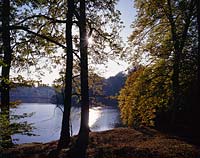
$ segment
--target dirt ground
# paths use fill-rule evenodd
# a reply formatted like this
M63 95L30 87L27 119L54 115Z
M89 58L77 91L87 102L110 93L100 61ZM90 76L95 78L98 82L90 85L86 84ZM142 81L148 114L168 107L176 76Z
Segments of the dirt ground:
M112 130L100 132L91 132L90 135L89 145L87 150L88 158L200 158L200 147L188 143L184 141L177 137L164 134L153 129L145 128L141 130L137 130L130 128L117 128ZM45 143L46 144L36 143L18 145L13 148L7 149L0 149L0 158L47 158L48 153L52 150L56 148L57 141L53 141L55 142ZM65 148L59 156L59 158L66 157L65 153L69 150L66 149Z

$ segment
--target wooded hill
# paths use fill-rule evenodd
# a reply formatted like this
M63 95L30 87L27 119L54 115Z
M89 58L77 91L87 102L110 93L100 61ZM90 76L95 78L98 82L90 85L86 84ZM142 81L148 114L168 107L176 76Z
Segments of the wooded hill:
M21 87L13 88L10 93L11 99L11 101L16 101L18 100L24 103L54 103L54 104L58 103L62 103L62 94L57 93L53 87L45 86L40 86L38 87ZM117 101L116 99L112 99L108 98L111 96L115 96L120 90L124 84L126 77L126 76L122 71L115 76L109 77L111 78L105 79L103 81L103 89L102 96L96 96L97 101L100 102L105 105L111 105L115 106L117 105Z

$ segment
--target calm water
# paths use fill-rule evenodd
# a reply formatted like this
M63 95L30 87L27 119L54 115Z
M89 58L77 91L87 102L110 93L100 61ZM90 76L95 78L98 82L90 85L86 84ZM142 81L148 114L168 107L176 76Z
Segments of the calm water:
M33 124L36 129L34 129L32 133L36 135L37 136L29 136L18 134L16 134L12 136L13 140L19 140L13 142L19 144L25 143L36 142L48 142L54 140L58 140L59 138L60 131L62 118L62 111L53 104L48 104L28 103L24 103L20 105L17 108L12 110L14 114L18 114L29 113L34 112L34 115L30 117L22 119L24 120L22 121L27 121L29 123L33 123ZM92 107L94 108L90 108L90 112L89 125L91 129L91 131L102 131L112 129L118 122L119 124L119 114L118 110L114 108L102 107ZM72 129L73 135L77 134L79 129L80 121L80 108L72 108L71 116L72 124Z

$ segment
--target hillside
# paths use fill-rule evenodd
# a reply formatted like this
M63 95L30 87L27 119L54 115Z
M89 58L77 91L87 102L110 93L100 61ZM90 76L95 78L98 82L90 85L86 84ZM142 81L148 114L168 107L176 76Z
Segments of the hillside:
M103 94L106 96L114 96L118 95L119 92L124 85L125 81L127 76L122 72L118 73L117 75L110 77L109 78L104 80L105 86L103 88ZM112 105L116 106L118 103L117 104L117 99L110 99L106 98L108 99L103 98L101 101L106 105Z
M56 93L53 87L43 86L39 87L18 87L14 89L12 89L10 93L11 101L13 101L20 100L21 102L28 103L57 103L62 104L63 102L62 100L63 96L62 94ZM117 100L115 99L109 99L109 96L114 96L117 94L124 84L126 77L122 72L121 72L114 76L103 80L103 95L106 97L97 97L97 100L105 105L111 105L116 106L117 104ZM72 100L74 101L74 104L76 104L76 101Z
M43 87L18 87L14 89L12 89L10 93L11 101L13 101L20 100L21 102L28 103L51 103L53 102L52 98L55 94L55 92L54 88L45 86L41 86Z

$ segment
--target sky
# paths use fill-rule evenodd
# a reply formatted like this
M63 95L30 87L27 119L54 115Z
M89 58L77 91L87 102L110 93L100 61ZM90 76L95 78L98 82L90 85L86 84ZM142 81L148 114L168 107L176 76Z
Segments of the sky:
M118 11L119 9L121 13L121 15L122 13L121 18L124 23L125 28L124 29L121 33L122 38L123 36L124 41L127 41L127 37L131 34L132 30L131 25L134 20L136 15L136 11L134 7L134 3L133 0L119 0L117 7Z
M136 11L134 7L134 3L133 0L119 0L119 1L116 7L117 7L118 11L119 9L121 13L121 19L124 23L125 28L123 30L120 34L125 42L128 40L127 38L131 33L132 32L131 25L134 20L136 15ZM97 73L101 76L107 78L114 76L121 71L125 71L127 69L128 65L126 62L120 61L115 61L109 60L106 66L99 66L97 69ZM51 84L56 77L58 77L58 72L56 71L52 73L47 73L47 71L42 79L44 83Z
M132 31L131 25L134 20L136 15L136 11L134 7L134 4L133 0L119 0L119 1L116 7L117 7L118 11L119 9L121 13L121 19L123 22L125 27L121 33L120 34L123 39L124 42L127 42L128 38L130 35ZM106 63L106 68L102 66L98 68L102 70L98 73L102 76L106 78L108 78L112 76L114 76L118 73L122 71L124 71L128 68L129 64L123 61L115 61L109 60L107 64Z

